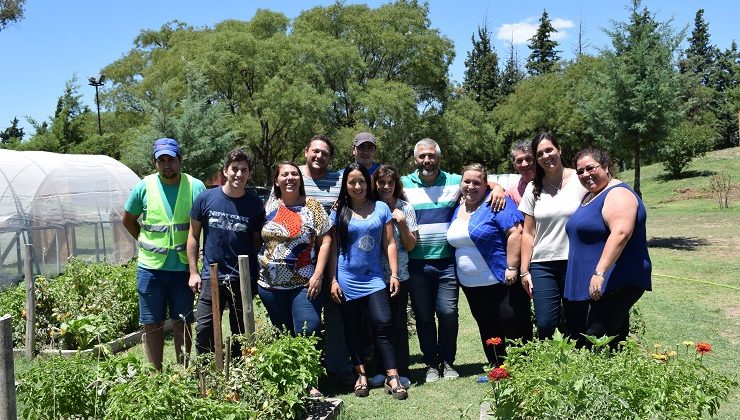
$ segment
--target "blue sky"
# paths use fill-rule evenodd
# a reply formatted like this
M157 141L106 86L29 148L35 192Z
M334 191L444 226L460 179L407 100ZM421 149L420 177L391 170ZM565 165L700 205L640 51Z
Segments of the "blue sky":
M101 68L121 57L133 47L133 40L142 29L157 29L167 22L176 19L195 26L210 26L226 19L250 20L259 7L279 11L292 19L303 10L334 2L321 0L253 0L249 1L223 0L200 1L192 0L65 1L51 0L27 0L25 19L0 32L0 131L17 115L29 138L33 131L25 117L29 116L39 121L46 120L53 114L57 98L63 93L64 83L76 74L80 82L84 102L94 109L94 88L85 83L89 77L98 75ZM592 53L607 46L609 41L602 29L611 26L611 20L626 21L628 14L627 9L628 1L584 0L526 0L512 1L490 0L429 0L431 25L454 41L456 52L455 62L450 69L451 79L461 82L466 54L471 45L470 39L477 26L487 22L500 57L508 53L509 40L513 38L522 65L529 53L525 43L535 30L543 8L547 10L558 32L557 36L564 59L572 57L577 40L579 22L583 22L584 38ZM713 43L723 49L728 48L733 40L739 38L735 20L740 13L740 2L717 0L694 1L644 0L644 4L663 21L673 18L673 28L680 29L688 25L689 34L697 8L704 8ZM378 6L386 1L345 2Z

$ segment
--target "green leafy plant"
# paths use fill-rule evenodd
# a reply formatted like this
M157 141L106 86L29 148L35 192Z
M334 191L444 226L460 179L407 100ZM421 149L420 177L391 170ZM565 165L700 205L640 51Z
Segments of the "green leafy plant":
M643 418L697 419L714 415L722 402L726 400L732 388L738 386L737 382L704 366L702 356L712 350L707 343L696 344L696 352L688 351L681 358L676 351L650 354L631 341L624 343L620 351L612 352L601 350L596 352L585 349L576 349L574 341L557 334L552 340L535 340L523 345L510 346L504 367L508 377L495 381L489 395L496 418L580 419ZM607 339L598 339L599 344L606 345Z
M36 328L35 339L37 348L85 349L100 343L109 341L138 329L138 299L136 285L136 261L122 266L99 263L91 263L72 257L64 273L54 278L39 276L35 279L36 312ZM21 347L25 342L25 326L26 316L24 287L20 285L0 292L0 313L10 313L14 318L13 335L14 346Z
M119 355L97 361L78 355L71 358L54 357L40 361L18 378L18 396L24 418L81 418L100 419L161 418L195 419L294 418L305 412L311 402L307 397L308 386L313 384L322 372L316 337L292 337L288 334L279 334L272 328L260 329L250 338L236 337L244 342L243 354L233 359L228 380L223 372L215 368L212 354L195 356L188 368L167 365L162 372L155 372L151 365L132 355Z

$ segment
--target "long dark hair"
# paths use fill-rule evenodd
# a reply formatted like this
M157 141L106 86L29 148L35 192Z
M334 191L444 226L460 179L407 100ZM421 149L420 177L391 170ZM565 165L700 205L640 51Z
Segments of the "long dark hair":
M336 227L338 247L341 253L347 253L349 238L348 228L352 215L352 204L347 189L347 180L350 173L355 170L360 171L364 178L367 186L366 191L366 199L372 200L371 190L372 186L370 176L366 168L360 163L355 162L348 165L344 171L341 183L341 187L336 204Z
M396 199L405 199L405 195L403 190L403 186L400 179L399 172L393 166L387 165L381 165L372 176L372 185L371 189L375 200L379 200L379 195L377 187L377 182L382 179L390 178L394 181L395 187L392 196Z
M295 162L286 160L278 162L275 168L273 179L273 188L274 194L276 198L281 198L281 191L277 183L277 179L279 175L281 166L293 166L298 172L300 180L299 193L300 196L306 196L303 178L302 174L299 167Z
M549 140L559 151L562 151L558 141L552 133L547 132L543 132L534 137L531 144L532 153L535 155L535 175L533 181L533 193L536 201L538 199L543 187L544 170L537 160L537 148L540 143L545 140ZM561 166L562 164L562 155L561 157Z

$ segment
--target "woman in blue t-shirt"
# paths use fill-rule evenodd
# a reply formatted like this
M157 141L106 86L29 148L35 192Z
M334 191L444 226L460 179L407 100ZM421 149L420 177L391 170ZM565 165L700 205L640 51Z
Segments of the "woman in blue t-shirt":
M570 331L579 336L579 345L590 345L579 333L599 337L606 335L616 337L609 344L614 349L619 342L625 340L629 330L629 311L646 290L651 290L651 262L649 257L646 236L646 209L641 199L629 186L612 176L612 165L607 153L597 149L584 149L576 155L576 173L580 182L588 191L583 198L579 207L567 222L566 229L570 244L569 261L565 282L565 298L572 302L566 317Z
M376 342L383 357L387 375L384 386L385 390L397 399L405 399L408 395L398 376L394 347L394 338L390 305L382 265L382 249L388 254L391 273L389 281L391 298L398 293L399 285L397 266L397 248L393 237L392 214L385 202L371 200L369 174L361 164L352 163L345 169L336 208L331 213L336 241L332 241L332 257L336 264L330 265L335 268L331 286L331 296L341 307L347 345L357 376L353 393L359 397L367 397L369 393L364 357L366 344L370 338L364 336L362 326L362 313L367 312L377 338Z

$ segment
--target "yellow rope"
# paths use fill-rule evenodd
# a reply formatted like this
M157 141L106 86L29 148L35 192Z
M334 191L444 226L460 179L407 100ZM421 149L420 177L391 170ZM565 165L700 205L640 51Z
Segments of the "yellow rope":
M684 280L699 283L722 287L740 291L740 287L716 283L702 280L698 280L689 278L674 276L662 274L653 274L653 276L662 277L678 280Z

